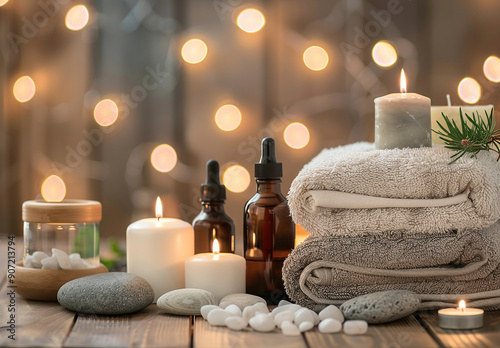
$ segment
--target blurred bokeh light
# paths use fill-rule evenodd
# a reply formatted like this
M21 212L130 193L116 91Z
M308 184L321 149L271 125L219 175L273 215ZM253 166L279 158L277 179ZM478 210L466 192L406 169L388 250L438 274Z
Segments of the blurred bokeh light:
M50 202L59 202L63 200L66 194L66 187L64 182L59 176L55 175L51 175L46 178L43 182L41 186L41 194L45 201Z
M284 133L284 139L287 145L295 149L300 149L304 147L308 144L310 139L310 135L308 130L306 126L301 123L295 122L297 123L292 123L285 128Z
M250 8L252 9L245 9L238 15L237 20L237 25L244 31L250 33L254 33L262 29L265 24L265 17L261 12L256 9Z
M195 64L199 63L203 61L207 55L208 51L207 45L202 40L198 39L191 39L186 42L182 47L181 52L182 58L187 62L191 64Z
M221 130L226 131L231 131L235 129L240 125L242 117L240 110L236 106L229 104L220 107L217 111L215 117L215 121L217 125Z
M87 24L89 20L89 13L87 9L84 5L76 5L69 10L66 15L65 22L67 28L71 30L76 31L83 29Z
M303 59L305 66L314 71L319 71L324 69L328 65L329 59L328 55L325 49L319 46L311 46L306 49L303 54Z
M490 81L495 82L500 82L500 59L495 56L491 56L486 59L484 64L483 66L483 70L485 75Z
M113 100L109 99L104 99L97 104L94 109L94 118L97 123L102 126L106 127L111 125L117 120L118 116L118 108L116 104Z
M168 172L172 170L175 166L177 162L177 154L175 150L171 146L167 144L163 144L158 146L152 151L151 158L151 163L155 169L161 172Z
M387 42L383 41L378 41L374 46L372 50L372 57L375 63L380 66L385 67L389 67L396 63L397 59L397 54L396 50L393 45Z
M27 76L23 76L16 81L13 88L13 92L14 96L18 101L23 103L28 101L32 99L35 94L36 89L35 84L31 77Z
M223 182L227 189L233 192L237 193L245 191L248 187L250 183L250 175L248 171L243 167L239 165L233 165L226 169L223 175Z
M481 88L479 84L474 78L466 77L459 82L458 89L458 94L461 99L465 102L471 104L477 103L481 96Z

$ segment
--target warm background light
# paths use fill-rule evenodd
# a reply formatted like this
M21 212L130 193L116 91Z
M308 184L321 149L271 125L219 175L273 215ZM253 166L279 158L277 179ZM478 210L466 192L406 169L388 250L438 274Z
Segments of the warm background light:
M97 123L102 126L106 127L111 125L117 120L118 116L118 108L116 104L113 100L109 99L104 99L97 104L94 109L94 118Z
M308 130L306 126L300 123L292 123L286 127L284 131L284 139L287 145L295 149L299 149L305 147L308 143L310 139L310 135Z
M389 43L384 41L380 41L374 45L372 52L372 57L375 63L383 67L388 67L393 65L397 60L397 53L395 48Z
M59 176L55 175L51 175L46 178L43 182L41 186L41 194L45 201L50 202L59 202L63 200L66 194L66 187L64 182Z
M265 18L263 14L259 11L255 9L244 9L238 16L236 21L238 26L244 31L250 33L254 33L260 30L265 24Z
M4 6L9 0L0 0L0 7Z
M295 237L295 247L304 242L306 238L310 236L310 233L306 231L303 227L297 224L295 226L296 230Z
M168 172L172 170L175 166L177 162L177 156L176 152L169 144L163 144L158 146L152 151L151 158L151 163L155 169L161 172Z
M199 63L204 60L207 55L208 49L206 44L202 40L198 39L189 40L182 46L181 53L182 56L185 61L191 64L195 64Z
M66 15L65 23L67 28L71 30L76 31L83 29L87 25L89 18L89 13L87 9L84 5L76 5L69 10Z
M27 76L23 76L16 81L13 88L13 93L15 98L20 102L26 102L33 98L36 90L35 84L31 77Z
M303 60L305 65L311 70L316 71L322 70L328 65L329 59L327 52L323 48L319 46L311 46L304 51L303 56Z
M237 193L245 191L248 187L250 183L250 175L248 171L243 167L239 165L233 165L226 170L223 175L223 182L227 189L233 192Z
M484 64L483 66L483 70L485 75L490 81L495 82L500 82L500 59L495 56L491 56L486 59Z
M226 131L231 131L235 129L240 125L242 117L240 110L236 106L229 104L220 107L217 111L215 117L215 121L217 125L221 130Z
M466 77L459 82L458 89L458 94L461 99L465 102L470 104L474 104L480 99L481 95L481 88L478 82L472 78Z

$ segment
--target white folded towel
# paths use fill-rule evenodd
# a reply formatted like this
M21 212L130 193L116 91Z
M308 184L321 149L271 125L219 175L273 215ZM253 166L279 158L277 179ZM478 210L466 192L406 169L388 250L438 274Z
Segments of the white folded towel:
M451 151L443 147L383 150L375 150L372 143L357 143L351 145L324 150L302 169L291 185L288 199L292 218L314 236L351 236L401 230L407 233L428 233L443 232L450 229L461 230L468 228L484 228L493 224L500 216L500 167L494 154L484 151L478 154L477 159L465 156L449 166Z

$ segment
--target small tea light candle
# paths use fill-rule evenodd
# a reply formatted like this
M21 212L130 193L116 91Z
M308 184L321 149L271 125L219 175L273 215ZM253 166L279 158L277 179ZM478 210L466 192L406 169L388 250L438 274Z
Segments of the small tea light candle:
M185 284L186 288L194 288L203 289L211 292L215 297L217 303L226 295L237 293L245 293L246 289L246 263L244 257L230 253L219 253L220 248L217 239L214 239L213 244L212 253L205 253L197 254L187 259L185 263Z
M466 308L465 300L460 300L458 308L450 308L442 309L438 311L439 320L439 324L441 328L448 329L476 329L482 327L483 325L484 310L475 308Z
M414 93L407 93L406 88L406 81L404 70L401 71L401 93L394 93L384 96L375 99L375 149L411 148L432 147L431 134L431 100L427 97Z

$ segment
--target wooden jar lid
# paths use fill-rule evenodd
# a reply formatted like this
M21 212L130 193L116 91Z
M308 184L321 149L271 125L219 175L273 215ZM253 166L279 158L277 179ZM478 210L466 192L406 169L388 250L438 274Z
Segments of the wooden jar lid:
M37 201L33 200L24 202L22 206L22 219L27 222L44 223L93 223L100 222L102 215L102 207L100 202L88 200L68 200L70 199L59 202L53 202Z

